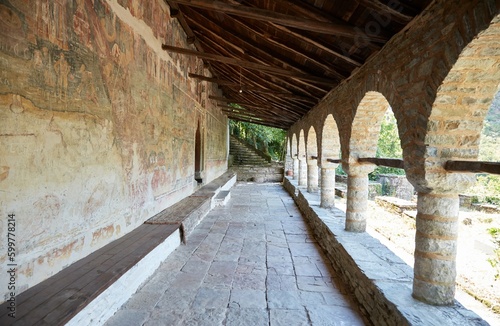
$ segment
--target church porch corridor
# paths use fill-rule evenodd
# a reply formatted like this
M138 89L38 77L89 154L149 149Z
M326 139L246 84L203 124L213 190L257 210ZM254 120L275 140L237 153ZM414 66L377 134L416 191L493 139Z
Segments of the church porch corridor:
M365 322L312 235L293 200L280 184L266 184L238 183L231 191L231 199L226 206L214 208L187 238L187 244L177 248L130 299L105 325L287 325L363 325Z

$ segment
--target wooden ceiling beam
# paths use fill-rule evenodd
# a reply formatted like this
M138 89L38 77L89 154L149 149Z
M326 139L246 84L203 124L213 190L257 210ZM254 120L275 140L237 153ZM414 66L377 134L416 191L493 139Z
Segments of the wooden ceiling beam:
M243 84L242 85L226 80L222 80L217 78L209 77L192 73L187 74L189 77L209 82L218 84L219 85L227 86L231 88L236 88L238 91L241 90L244 92L253 92L263 94L273 95L278 96L282 96L291 99L303 100L304 101L313 103L317 102L315 100L309 97L297 95L293 94L294 93L279 91L271 90L259 87L255 87L247 86Z
M321 62L315 58L307 54L303 53L263 35L263 33L249 27L247 23L237 20L231 18L231 23L240 27L248 34L237 35L228 31L228 29L208 19L204 16L190 9L188 17L188 20L199 29L203 31L202 36L210 35L210 38L216 39L218 44L225 44L228 46L234 46L237 42L237 47L241 49L240 53L249 53L256 54L260 57L269 58L269 61L277 61L278 64L287 66L298 72L304 73L303 68L294 66L301 63L293 63L277 56L282 56L287 57L286 53L291 53L299 57L306 62L310 62L315 68L340 81L348 77L339 73L332 67ZM262 48L267 43L280 49L273 54L272 48ZM254 41L261 45L257 46L250 42L251 38L246 35L253 35L257 39ZM219 29L220 34L214 32L210 27Z
M280 68L233 58L223 56L209 53L171 46L163 44L162 49L166 51L188 55L195 56L199 58L214 61L222 62L222 63L240 66L245 68L257 70L272 74L294 78L296 79L310 81L315 83L332 87L338 84L337 82L330 79L299 73L292 72L288 70Z
M291 124L294 122L288 121L287 121L278 117L272 117L264 115L258 115L256 116L246 116L249 118L256 119L260 119L269 122L275 122L281 124ZM245 114L244 113L228 112L226 113L233 114L237 114L241 116L245 116Z
M316 66L316 69L324 70L326 74L330 74L334 78L340 80L344 80L347 76L342 75L333 68L302 52L296 50L284 44L267 37L258 31L254 30L245 23L238 19L234 19L234 22L244 28L250 33L254 33L259 37L262 42L266 42L276 47L280 48L280 51L288 52L298 56L306 62L310 61L312 65ZM267 54L267 51L263 51L243 40L240 41L244 42L253 49L264 52L264 54ZM271 56L276 59L282 61L274 55ZM288 62L284 62L286 65L292 65Z
M327 93L323 91L320 96L316 93L312 93L311 90L305 89L305 87L301 87L292 83L290 79L287 79L276 76L269 75L271 79L266 79L249 69L244 76L244 78L248 79L260 85L264 85L267 87L274 87L285 90L285 91L289 90L297 93L302 94L318 101ZM233 68L233 66L225 65L214 65L215 71L222 75L229 76L233 75L237 76L238 74Z
M312 74L308 74L297 68L291 65L286 62L281 61L273 57L266 53L260 55L266 56L266 60L254 53L253 54L251 50L252 55L243 54L236 57L238 59L243 60L247 62L253 62L267 66L273 67L278 66L277 69L291 70L288 72L297 74L313 76ZM231 57L235 56L228 50L228 47L224 47L223 44L216 42L210 38L200 38L201 43L215 52L226 57ZM322 93L326 94L325 86L319 86L314 83L313 82L301 79L295 79L294 82L298 84L302 88L313 89ZM278 65L283 64L286 68L282 68ZM264 72L260 71L259 72L269 75L271 74ZM329 85L330 88L334 86ZM269 77L275 77L274 75ZM278 63L274 61L278 61Z
M312 82L301 79L283 78L283 76L279 76L260 70L253 70L256 72L251 75L257 77L261 80L272 79L273 83L280 82L288 87L293 85L295 89L301 89L306 90L310 95L321 93L321 98L327 93L329 89L334 87L331 85L327 86L327 90L324 86L320 86ZM216 43L209 38L199 39L204 45L220 55L228 57L232 57L232 53L222 46ZM274 67L256 56L244 55L244 58L234 58L250 62L257 61L256 63L266 66ZM242 71L244 75L249 75L247 79L250 79L250 70L246 69ZM292 67L289 67L296 71L290 73L306 74ZM240 75L240 71L234 71L234 76ZM229 69L233 69L227 65L226 65ZM280 69L286 69L284 68L277 67Z
M240 121L252 123L260 125L262 125L275 128L287 130L291 125L286 124L272 123L267 123L264 121L257 121L250 119L246 119L235 116L229 114L228 117L229 118L236 121Z
M259 93L249 95L261 98L265 96L265 100L272 103L270 104L274 107L281 108L281 110L289 111L298 113L299 115L303 115L313 107L317 102L311 104L297 103L286 97L282 97L271 94L267 95L263 95ZM246 95L244 93L240 95ZM250 93L246 93L247 96Z
M234 5L214 0L169 0L179 4L224 13L230 15L234 15L257 20L265 21L312 32L354 38L358 36L359 32L354 28L346 24L332 23L309 19L283 14L268 10L240 5ZM387 37L379 35L373 35L371 39L380 42L387 42Z
M324 51L336 57L341 60L353 65L359 68L363 63L349 57L349 56L340 53L326 46L321 43L301 34L291 30L289 28L275 24L273 24L274 27L288 34L292 37L296 38L309 44L319 48Z
M188 44L192 44L196 42L196 38L194 33L187 23L178 5L175 1L167 0L165 0L166 4L168 5L170 9L170 13L171 17L175 17L179 22L181 26L184 30L186 34L187 42Z
M394 9L387 5L382 3L378 0L361 0L361 3L368 8L373 9L380 16L379 12L385 13L388 16L380 18L384 19L385 18L389 20L393 20L401 24L405 25L409 23L413 18L413 17L404 14Z
M268 111L265 112L273 114L276 117L280 117L286 120L294 121L293 118L289 119L288 116L284 117L278 113L274 109L272 105L261 103L263 104L258 104L250 102L243 101L238 99L221 97L210 95L209 98L215 100L219 102L236 104L246 108L246 107L251 108L271 110L270 112ZM286 111L285 109L281 109L280 111L285 111L287 115L295 115L297 119L301 117L302 116L298 113L290 111Z
M243 116L254 119L258 119L267 121L271 121L279 123L292 123L294 122L290 120L286 120L279 117L272 116L263 112L255 113L251 113L247 111L243 110L243 112L241 112L242 110L227 106L219 106L221 105L217 106L220 107L222 112L229 113L235 115Z

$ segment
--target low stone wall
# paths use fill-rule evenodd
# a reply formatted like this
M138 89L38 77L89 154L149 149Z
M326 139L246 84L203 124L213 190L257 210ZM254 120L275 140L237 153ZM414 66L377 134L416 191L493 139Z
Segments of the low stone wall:
M282 182L284 174L284 170L283 166L276 166L272 165L270 166L234 166L230 169L236 173L237 173L238 181L251 181L259 183L270 182Z
M400 198L406 200L411 200L415 192L414 188L404 175L380 175L378 181L382 186L382 196L388 196Z
M399 198L386 196L379 196L375 198L375 202L380 206L388 210L400 215L406 211L417 211L417 206L416 202L413 202Z
M367 233L352 233L344 230L345 218L345 213L337 208L325 209L319 207L319 194L308 193L306 187L298 187L296 180L285 177L283 183L285 189L290 193L312 229L317 240L322 247L336 272L347 286L357 301L361 310L374 325L489 325L473 312L464 308L458 301L452 306L432 306L412 298L413 269L378 241Z

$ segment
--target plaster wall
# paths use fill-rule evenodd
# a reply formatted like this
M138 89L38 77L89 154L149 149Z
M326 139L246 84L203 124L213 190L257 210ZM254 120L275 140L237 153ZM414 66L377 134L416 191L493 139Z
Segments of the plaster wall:
M195 188L195 133L199 122L201 130L201 153L204 182L209 182L227 170L227 119L208 99L208 93L217 94L217 89L206 83L187 78L189 72L208 74L200 60L161 51L161 44L166 43L189 48L183 30L170 15L164 1L112 0L64 0L0 1L0 217L0 263L2 270L7 266L7 215L15 214L15 262L17 266L16 294L56 273L68 265L132 230L153 215L192 193ZM2 286L0 301L4 301L8 291L6 286ZM8 274L1 272L0 283L7 284Z

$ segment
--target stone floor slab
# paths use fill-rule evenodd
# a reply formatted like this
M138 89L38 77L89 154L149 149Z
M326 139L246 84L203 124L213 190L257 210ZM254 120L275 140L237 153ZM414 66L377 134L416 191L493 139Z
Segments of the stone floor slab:
M326 260L288 193L278 184L246 184L240 183L231 189L231 198L226 205L214 208L193 231L187 239L187 244L177 248L142 287L106 324L107 326L124 325L196 325L257 326L330 325L333 315L337 324L358 325L359 318L356 314L356 308L333 281L336 276Z

